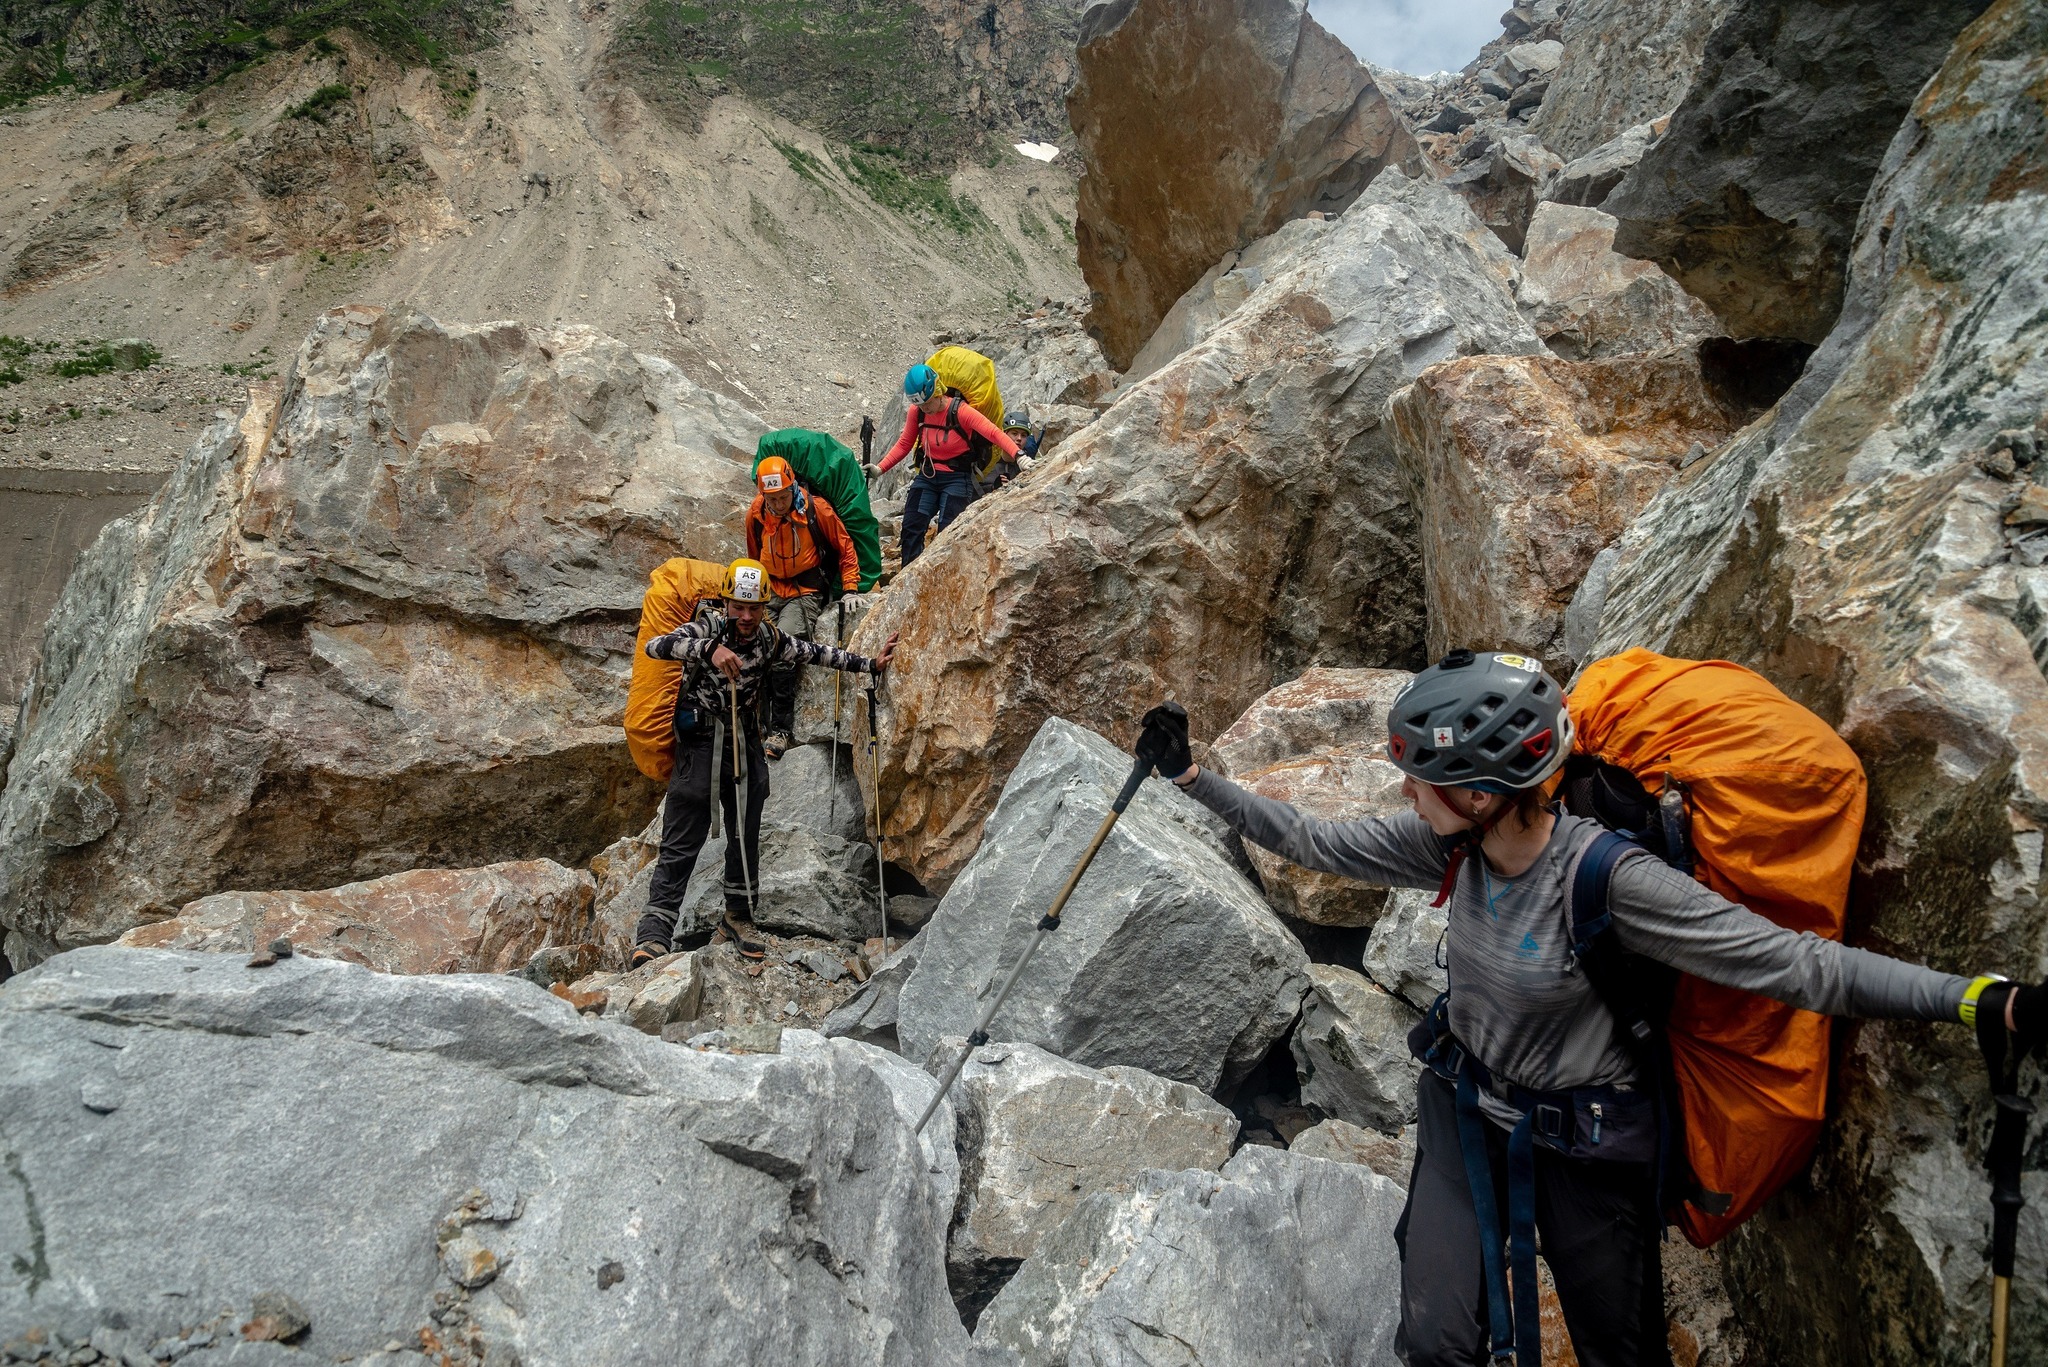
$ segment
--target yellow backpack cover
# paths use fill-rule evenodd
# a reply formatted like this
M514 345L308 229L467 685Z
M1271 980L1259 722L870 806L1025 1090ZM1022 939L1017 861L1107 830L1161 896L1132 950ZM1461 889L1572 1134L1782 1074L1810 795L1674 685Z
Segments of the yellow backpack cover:
M679 557L667 561L652 572L636 637L624 724L630 753L638 769L650 779L666 784L674 768L673 713L684 667L681 663L653 659L644 654L646 641L674 630L691 620L700 602L721 594L725 565Z
M926 362L936 374L941 391L956 390L999 429L1003 424L1004 406L998 385L994 363L986 356L963 346L947 346L934 353Z

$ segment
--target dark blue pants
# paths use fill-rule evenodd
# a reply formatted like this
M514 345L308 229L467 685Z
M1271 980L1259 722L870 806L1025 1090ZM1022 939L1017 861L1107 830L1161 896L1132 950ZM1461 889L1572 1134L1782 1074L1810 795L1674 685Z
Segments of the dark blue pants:
M972 478L965 472L937 471L930 475L919 473L908 487L900 534L901 564L908 566L922 553L928 529L941 530L959 516L974 498Z

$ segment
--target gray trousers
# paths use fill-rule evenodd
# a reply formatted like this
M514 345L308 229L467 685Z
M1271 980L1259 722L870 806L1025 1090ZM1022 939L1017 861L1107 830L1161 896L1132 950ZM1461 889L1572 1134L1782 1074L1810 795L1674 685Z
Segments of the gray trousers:
M801 683L802 669L800 665L778 663L770 667L767 681L769 706L768 729L770 733L792 734L795 728L794 717L797 694ZM810 641L824 606L823 594L808 593L789 598L777 598L771 609L776 626L786 634Z
M1669 1367L1659 1243L1662 1231L1649 1164L1569 1159L1539 1146L1536 1151L1536 1220L1540 1249L1556 1283L1558 1299L1578 1360L1587 1367ZM1452 1085L1425 1068L1418 1083L1418 1146L1407 1202L1394 1234L1402 1256L1402 1318L1395 1349L1407 1367L1483 1367L1489 1363L1485 1280L1478 1224L1460 1146ZM1507 1210L1504 1176L1506 1132L1488 1123L1499 1210Z

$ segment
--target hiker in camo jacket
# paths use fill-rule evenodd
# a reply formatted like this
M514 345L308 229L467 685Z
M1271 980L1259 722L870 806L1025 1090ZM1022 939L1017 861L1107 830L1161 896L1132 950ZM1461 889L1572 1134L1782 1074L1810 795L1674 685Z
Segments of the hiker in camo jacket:
M727 571L722 609L703 610L690 624L645 642L647 656L684 665L675 711L675 764L665 803L661 842L647 908L636 929L635 967L671 951L679 908L711 826L712 774L719 774L718 798L727 828L722 935L732 938L746 957L761 958L765 952L750 921L759 875L760 816L769 792L769 769L762 743L760 711L772 665L808 665L879 676L892 658L897 638L893 633L874 659L781 632L766 616L770 595L766 570L755 560L738 560ZM744 827L737 818L738 796L730 739L720 736L720 722L730 719L735 684L747 796Z

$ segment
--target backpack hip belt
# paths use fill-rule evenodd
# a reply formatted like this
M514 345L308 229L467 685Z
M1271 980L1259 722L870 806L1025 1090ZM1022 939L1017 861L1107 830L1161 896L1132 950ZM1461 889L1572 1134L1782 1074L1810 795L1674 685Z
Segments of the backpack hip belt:
M1443 993L1407 1037L1411 1054L1438 1076L1457 1086L1469 1082L1475 1093L1483 1092L1510 1106L1530 1121L1534 1141L1568 1158L1622 1162L1653 1162L1658 1155L1658 1106L1653 1089L1646 1086L1600 1085L1550 1091L1531 1089L1500 1079L1457 1038L1448 1025L1448 993Z

